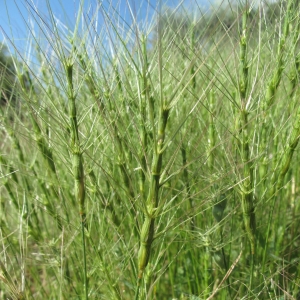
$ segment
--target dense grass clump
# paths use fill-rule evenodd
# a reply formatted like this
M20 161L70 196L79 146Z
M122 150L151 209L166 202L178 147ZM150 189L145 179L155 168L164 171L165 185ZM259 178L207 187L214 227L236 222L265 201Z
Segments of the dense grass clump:
M205 13L195 4L192 10L182 5L174 9L147 6L153 17L152 22L139 23L133 7L129 7L131 21L124 20L113 5L99 2L93 12L85 12L83 2L79 7L74 29L63 26L63 20L57 21L48 2L48 20L29 5L30 16L39 28L39 39L33 31L28 40L34 52L24 53L11 43L14 85L9 95L14 95L14 106L6 96L8 79L2 75L0 89L6 102L1 106L0 179L1 211L0 299L279 299L298 299L300 294L299 239L299 186L300 182L298 144L300 133L299 83L300 67L299 39L300 35L299 2L294 0L268 4L264 2L256 5L249 1L212 8Z

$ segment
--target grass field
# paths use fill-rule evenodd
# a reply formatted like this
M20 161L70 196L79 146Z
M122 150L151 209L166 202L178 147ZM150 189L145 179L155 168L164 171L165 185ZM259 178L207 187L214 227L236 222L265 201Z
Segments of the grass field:
M298 1L290 0L273 4L261 3L257 6L250 2L218 7L203 14L195 4L194 13L182 5L174 10L156 7L152 23L147 24L134 22L126 23L113 7L98 3L98 9L92 16L80 8L73 31L56 20L49 5L49 20L44 20L38 12L31 10L32 20L38 24L39 37L32 33L28 38L28 52L22 52L9 44L15 64L15 83L9 82L18 98L13 101L7 86L7 77L1 76L0 89L7 102L1 105L0 180L0 246L0 299L194 299L300 299L300 245L299 208L300 158L297 146L300 134L299 78L300 72L300 25ZM99 32L97 22L100 14L105 25Z

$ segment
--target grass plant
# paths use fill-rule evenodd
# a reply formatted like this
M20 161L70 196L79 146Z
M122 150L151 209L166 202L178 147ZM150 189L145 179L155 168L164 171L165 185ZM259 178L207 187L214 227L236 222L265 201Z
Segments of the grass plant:
M33 27L28 26L29 34L27 44L20 48L8 34L4 34L14 67L9 77L0 74L1 105L0 110L0 242L0 299L252 299L299 299L299 237L299 189L298 146L300 133L299 82L300 67L299 40L300 32L299 3L295 0L255 3L248 0L235 3L231 1L215 4L205 11L195 2L190 8L181 3L175 8L144 4L150 17L142 22L134 4L127 3L128 15L122 15L112 2L100 1L90 2L92 9L86 11L86 2L80 1L74 25L56 17L48 0L46 17L29 1L21 2L27 7Z

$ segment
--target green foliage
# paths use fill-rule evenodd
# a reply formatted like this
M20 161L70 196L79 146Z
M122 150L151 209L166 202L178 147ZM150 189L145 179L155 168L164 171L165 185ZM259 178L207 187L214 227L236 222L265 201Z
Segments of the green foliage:
M0 260L0 299L270 299L297 298L299 294L299 189L297 183L300 179L298 145L300 133L299 86L300 63L299 40L300 26L298 1L290 1L270 6L265 10L245 4L217 10L212 14L191 18L188 11L182 9L179 15L169 9L156 16L156 23L151 27L116 23L114 7L99 4L98 11L105 20L106 30L96 33L97 15L87 23L82 21L83 5L80 6L74 30L68 29L54 18L49 1L49 24L34 10L31 15L39 23L42 40L47 42L47 53L44 44L36 44L35 61L26 65L17 63L13 72L22 102L22 116L11 121L8 110L2 106L0 157L0 226L2 253ZM270 10L280 17L276 27L262 15Z

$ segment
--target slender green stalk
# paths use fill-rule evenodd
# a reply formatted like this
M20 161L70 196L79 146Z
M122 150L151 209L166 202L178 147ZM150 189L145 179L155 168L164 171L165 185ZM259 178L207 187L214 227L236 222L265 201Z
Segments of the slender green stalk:
M141 167L139 171L139 188L142 201L144 201L145 195L145 174L147 167L145 154L147 153L148 147L148 141L150 140L151 134L147 128L154 126L153 121L153 99L150 94L149 71L149 66L146 46L147 42L146 36L142 36L141 40L142 54L141 61L142 59L142 89L139 101L139 107L140 113L139 117L140 127L140 151L139 156ZM148 110L148 121L146 114ZM149 122L149 124L146 123Z
M84 284L84 291L85 299L88 300L88 280L87 276L86 253L86 244L85 237L86 223L85 200L85 194L84 171L83 162L82 151L79 138L79 134L77 117L76 100L76 96L74 92L73 81L73 62L71 57L65 62L65 70L67 78L68 88L69 111L70 125L70 131L71 135L70 140L70 147L72 155L72 163L74 182L74 187L75 199L79 206L79 211L81 226L82 243L83 251Z
M149 191L145 208L144 221L141 231L140 236L140 246L138 256L138 272L137 287L135 299L138 299L139 295L139 290L144 274L145 269L148 265L155 231L154 229L155 219L158 212L159 197L160 183L160 177L162 169L162 161L164 149L165 131L169 114L169 108L162 106L160 112L157 138L157 142L155 146L154 151L152 163L150 184L149 187Z
M242 23L242 28L240 36L240 77L239 86L240 108L241 136L240 140L241 144L241 149L240 149L242 165L243 166L242 181L240 184L241 194L241 202L244 224L245 228L250 244L252 260L251 262L250 289L252 289L253 271L254 265L255 243L255 230L256 232L255 223L254 201L253 190L253 163L251 160L249 144L250 140L248 118L249 113L248 108L249 105L247 97L249 78L247 52L247 44L248 40L247 35L247 22L249 11L248 3L246 0L246 3L243 14Z

